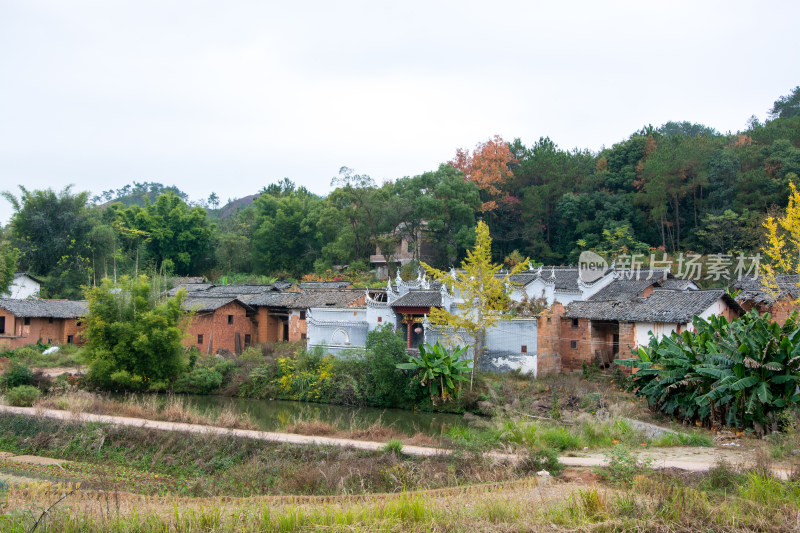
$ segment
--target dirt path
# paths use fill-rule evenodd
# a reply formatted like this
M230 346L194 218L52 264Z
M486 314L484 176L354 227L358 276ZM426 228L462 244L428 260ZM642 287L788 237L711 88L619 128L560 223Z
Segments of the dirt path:
M307 444L330 446L341 446L373 451L380 451L386 443L340 438L226 428L194 424L149 420L145 419L84 413L77 415L67 411L48 409L0 406L0 412L44 417L61 420L103 423L142 428L191 433L207 433L219 435L227 435L258 440L302 445ZM743 465L753 461L753 450L742 448L721 448L675 447L673 448L651 448L642 450L640 458L652 458L652 466L656 468L674 468L690 471L707 471L722 459L733 465ZM579 466L588 467L605 465L608 461L601 452L578 452L567 456L559 457L559 461L568 466ZM410 455L423 456L446 455L452 453L450 449L409 445L403 445L402 452ZM519 459L518 455L493 452L485 455L500 460L515 461ZM788 478L790 472L783 468L774 468L775 474L784 479Z

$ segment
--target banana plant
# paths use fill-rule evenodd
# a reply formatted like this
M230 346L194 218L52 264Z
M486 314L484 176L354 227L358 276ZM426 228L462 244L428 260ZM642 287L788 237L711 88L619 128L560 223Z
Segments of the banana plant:
M723 317L711 317L708 321L696 317L693 323L695 332L688 331L659 339L651 338L649 345L638 350L638 358L618 360L618 364L638 369L632 376L636 394L646 397L651 408L687 422L698 421L706 425L725 425L741 428L752 428L760 435L777 429L781 411L791 405L800 405L800 330L797 325L797 315L792 315L782 327L770 320L770 316L752 311L730 322Z
M469 347L455 347L451 352L438 341L433 346L428 343L419 345L419 356L408 355L408 362L395 365L398 369L418 371L421 386L427 386L432 398L440 397L444 401L458 393L458 382L469 381L467 375L470 371L470 364L473 359L461 359Z

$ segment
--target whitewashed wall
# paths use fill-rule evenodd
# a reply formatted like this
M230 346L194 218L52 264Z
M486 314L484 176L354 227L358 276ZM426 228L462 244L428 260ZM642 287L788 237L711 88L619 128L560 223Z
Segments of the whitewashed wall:
M369 330L365 308L311 308L307 315L307 347L310 349L316 346L324 346L326 353L336 355L345 350L361 349L365 347L367 334Z
M517 370L535 376L537 367L537 321L534 317L529 319L514 319L501 322L487 331L486 350L481 358L479 369L499 372ZM427 327L425 333L425 342L431 344L440 341L444 344L448 337L452 337L457 345L473 345L474 339L464 332L449 336L444 332L434 327ZM469 358L473 358L473 351L471 347L467 353Z
M636 344L635 348L648 345L650 341L650 331L659 339L670 334L678 329L681 325L674 323L663 323L641 322L634 323L634 340Z
M25 275L17 275L9 288L8 292L2 295L4 297L17 299L38 298L40 289L40 284L34 280Z

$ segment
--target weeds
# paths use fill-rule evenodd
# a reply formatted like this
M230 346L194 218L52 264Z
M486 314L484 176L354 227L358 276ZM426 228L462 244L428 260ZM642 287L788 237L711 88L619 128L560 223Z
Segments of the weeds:
M605 454L607 461L606 469L599 472L610 481L619 484L628 486L632 484L635 476L649 470L652 462L651 459L640 461L637 455L632 453L626 446L621 445L617 445L609 452Z
M382 449L384 453L391 454L398 456L402 454L403 442L397 439L392 439L385 443Z

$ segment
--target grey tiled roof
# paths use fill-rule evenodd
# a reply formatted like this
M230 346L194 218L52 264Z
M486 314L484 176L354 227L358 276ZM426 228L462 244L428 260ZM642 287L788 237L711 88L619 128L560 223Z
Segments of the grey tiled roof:
M644 289L655 284L657 280L635 279L615 279L605 287L592 296L589 300L594 301L628 301L640 296Z
M753 279L749 276L736 280L733 286L735 290L741 291L736 298L740 302L746 301L772 303L774 302L774 296L762 285L763 281L762 278ZM797 299L800 295L800 288L797 287L800 280L800 276L796 275L777 275L776 280L779 290L780 288L779 298L788 297L792 299Z
M410 291L391 303L391 307L441 307L442 303L442 296L440 291L426 291Z
M273 284L259 285L235 284L237 285L214 285L208 288L205 292L209 295L247 295L258 294L266 292L277 291L277 290Z
M18 317L41 318L45 317L60 318L79 318L87 315L88 311L88 303L83 301L34 299L26 300L2 298L0 301L0 307L8 311Z
M349 307L365 295L364 290L310 290L305 292L267 293L256 295L246 299L247 304L256 307L282 307L294 309L306 309L314 307Z
M182 306L185 311L201 312L214 311L232 302L237 302L241 305L248 307L245 303L234 297L187 297Z
M345 288L351 285L350 281L345 280L343 281L327 281L305 282L300 282L299 287L302 289L336 289Z
M655 290L648 298L639 298L629 301L592 301L574 302L567 307L564 316L568 318L588 318L598 320L612 320L634 322L687 323L691 322L694 316L698 315L705 311L715 302L721 298L738 312L742 312L740 306L722 290L676 291L675 290Z
M181 289L187 290L187 293L191 294L195 292L199 292L206 291L215 285L204 283L190 283L188 284L181 284L176 286L172 289L167 292L168 296L175 296L177 292Z

